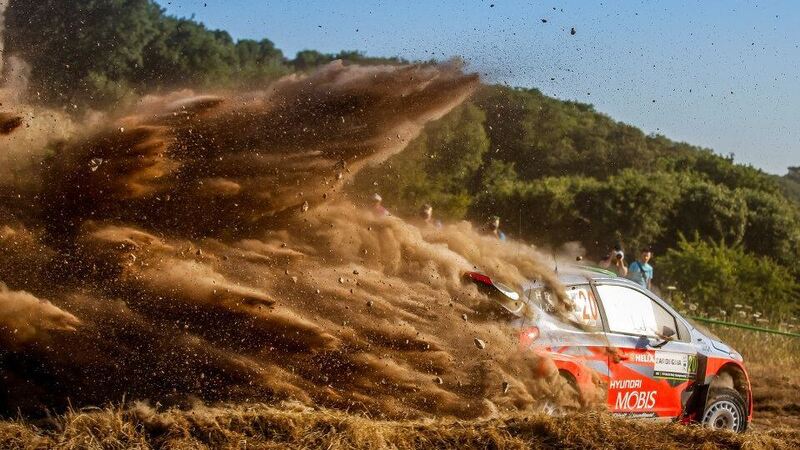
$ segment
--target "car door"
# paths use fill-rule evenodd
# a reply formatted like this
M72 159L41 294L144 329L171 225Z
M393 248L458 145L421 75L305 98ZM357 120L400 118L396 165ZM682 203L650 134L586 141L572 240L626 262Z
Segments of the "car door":
M606 320L610 347L609 358L609 379L608 402L612 413L629 416L670 418L679 416L682 412L682 395L695 376L697 368L697 355L683 326L679 327L675 317L667 308L641 290L624 284L597 284L596 288ZM663 339L670 329L674 334L671 340Z

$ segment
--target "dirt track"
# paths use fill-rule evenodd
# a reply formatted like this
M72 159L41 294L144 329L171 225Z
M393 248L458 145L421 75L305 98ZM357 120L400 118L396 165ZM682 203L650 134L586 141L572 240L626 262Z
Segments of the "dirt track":
M786 428L800 430L800 381L797 377L790 373L777 372L769 367L759 366L753 366L750 373L753 392L755 414L752 427L756 431Z

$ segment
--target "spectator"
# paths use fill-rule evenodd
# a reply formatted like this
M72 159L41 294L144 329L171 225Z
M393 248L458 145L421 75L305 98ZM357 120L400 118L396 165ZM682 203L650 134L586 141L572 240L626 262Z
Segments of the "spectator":
M502 241L506 240L506 235L500 229L500 216L492 216L487 226L488 232L494 236L498 239Z
M390 214L386 208L382 204L382 197L377 193L375 193L372 198L373 202L374 202L372 208L375 214L379 216L389 216Z
M648 247L641 252L639 259L629 265L628 278L647 289L651 289L654 270L652 266L648 264L652 256L652 252Z
M617 243L613 248L608 250L607 254L600 260L599 265L604 268L612 270L619 276L624 277L628 275L629 270L625 263L624 254L621 244Z
M441 221L433 219L433 207L429 204L424 204L420 212L420 216L422 221L422 227L428 226L432 226L438 228L442 227Z

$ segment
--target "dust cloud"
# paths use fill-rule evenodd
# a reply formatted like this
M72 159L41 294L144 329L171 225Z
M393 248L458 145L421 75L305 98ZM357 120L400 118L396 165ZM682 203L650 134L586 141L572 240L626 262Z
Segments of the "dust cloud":
M0 376L7 388L0 398L3 413L40 414L44 409L146 399L163 404L188 405L195 401L254 402L290 400L384 417L417 417L429 414L472 417L572 401L552 364L519 351L516 330L484 294L462 279L463 272L477 268L516 286L534 278L557 284L544 258L528 245L487 238L465 222L421 229L397 217L376 215L347 198L342 188L361 168L400 152L427 122L441 117L469 96L479 80L453 66L414 65L362 67L335 62L307 76L288 76L257 92L179 92L142 98L134 110L105 115L88 126L44 110L34 116L47 118L41 127L20 127L0 137L3 153L16 163L0 178L13 194L0 197L0 307ZM475 338L487 343L483 350L474 344Z
M24 342L35 338L37 334L50 330L61 330L74 331L80 323L76 317L56 307L46 300L39 299L29 293L22 291L10 291L4 284L0 283L0 341L7 343L11 342L15 343Z

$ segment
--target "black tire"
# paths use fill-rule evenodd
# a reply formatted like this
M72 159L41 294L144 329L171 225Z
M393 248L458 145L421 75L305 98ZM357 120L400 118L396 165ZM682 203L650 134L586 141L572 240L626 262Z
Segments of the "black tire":
M701 423L707 427L717 429L725 429L739 433L745 431L747 427L747 411L743 397L740 393L732 389L726 388L718 388L710 392L706 406L702 416Z

